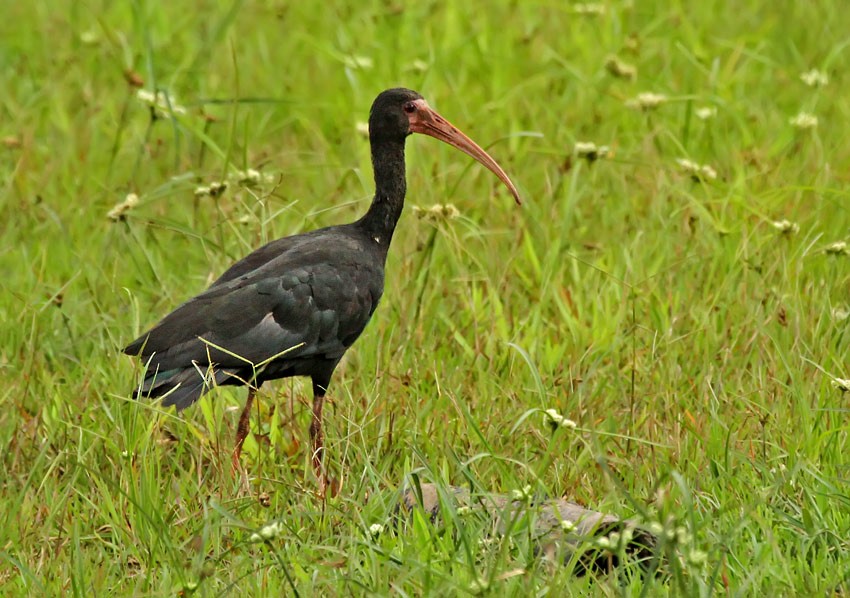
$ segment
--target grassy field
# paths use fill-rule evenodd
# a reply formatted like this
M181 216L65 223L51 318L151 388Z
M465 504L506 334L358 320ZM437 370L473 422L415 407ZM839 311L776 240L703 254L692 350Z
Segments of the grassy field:
M36 0L4 6L0 28L0 373L0 595L422 595L507 594L810 596L850 594L850 392L850 358L850 238L848 49L850 18L843 2L601 2L325 2L62 2ZM385 297L371 324L334 376L325 420L330 468L345 480L339 497L320 501L307 454L310 385L292 379L264 387L243 460L255 483L242 494L228 463L244 389L218 389L180 416L130 396L143 370L119 349L178 304L204 288L233 261L269 239L352 220L366 209L373 193L368 143L362 129L375 94L398 84L416 89L502 163L526 199L519 209L487 170L443 144L417 135L408 142L408 202L390 254ZM523 489L680 530L663 576L642 579L632 567L622 575L574 577L571 568L536 557L527 533L492 538L488 524L450 512L435 526L420 517L391 532L389 518L399 490L410 478L501 492ZM578 425L551 432L543 418L553 408ZM194 190L227 180L228 190L212 198ZM456 218L425 213L439 203L457 207ZM580 142L604 146L591 161ZM265 526L269 541L251 537Z

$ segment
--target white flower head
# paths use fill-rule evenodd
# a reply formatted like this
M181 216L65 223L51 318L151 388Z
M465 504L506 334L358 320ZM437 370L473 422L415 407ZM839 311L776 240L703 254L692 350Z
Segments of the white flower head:
M572 6L573 14L592 16L603 16L606 12L606 8L604 4L598 3L577 3Z
M569 520L560 520L560 528L562 532L567 533L574 531L576 527L575 523Z
M630 108L645 111L653 110L666 103L668 99L666 95L653 93L654 92L644 92L639 94L634 98L630 99L625 102L625 105Z
M458 517L466 517L472 514L473 510L470 506L460 506L456 508L456 513Z
M228 183L224 181L214 181L206 186L199 186L192 192L196 198L201 198L206 196L217 197L223 195L228 187ZM237 174L235 178L241 182L244 186L249 187L254 185L248 182L246 174L240 171Z
M692 179L696 182L702 182L717 179L717 172L710 165L701 165L688 159L680 158L675 160L683 171L691 176Z
M514 501L522 501L526 502L531 500L532 496L531 489L531 485L526 485L521 489L516 489L512 490L511 495L511 499Z
M277 537L283 529L282 525L277 520L264 526L257 532L253 533L249 538L249 542L255 543L269 541Z
M831 310L832 318L838 322L842 322L846 320L850 317L850 311L845 307L836 307Z
M369 136L369 126L367 122L363 121L360 121L355 124L355 131L363 137L368 138Z
M235 175L237 182L246 186L254 186L259 184L262 180L262 174L257 170L249 167L247 170L241 171L237 171Z
M173 114L186 114L188 109L178 104L173 95L166 95L166 93L160 90L155 93L144 89L139 88L136 93L137 99L153 108L157 116L162 117L169 117Z
M707 560L707 554L706 552L694 549L689 552L687 556L687 561L692 565L700 565L704 564Z
M452 220L460 216L460 211L452 204L435 204L427 208L423 208L416 206L413 207L413 211L416 216L421 219L425 219L432 222L436 222L446 220Z
M385 531L385 526L379 523L373 523L369 528L369 533L373 538L377 538L379 536Z
M598 146L592 142L576 142L574 146L574 153L580 158L584 158L589 162L593 162L599 159L604 159L610 156L612 152L608 146Z
M789 120L790 125L802 130L813 129L818 126L818 117L810 113L802 111Z
M850 250L846 241L838 241L828 245L825 249L825 253L833 255L850 255Z
M124 220L127 212L128 212L138 204L139 198L137 194L133 193L129 193L122 202L117 204L107 213L107 217L111 220L115 221Z
M556 410L551 408L544 411L544 421L554 430L560 428L575 429L577 426L576 422L563 416Z
M445 204L439 205L439 204L432 207L432 211L435 210L445 219L449 220L457 218L461 214L454 204Z
M612 76L628 80L633 82L637 77L637 69L635 66L623 61L614 55L609 55L606 59L605 64L605 68Z
M706 106L695 109L695 114L699 119L703 120L707 120L713 118L717 115L717 108L713 106Z
M408 66L408 70L419 72L426 72L429 68L429 64L421 59L416 59Z
M256 187L262 184L274 183L276 179L275 175L270 173L264 174L254 168L248 168L245 170L236 170L228 175L228 179L242 186L251 188ZM220 185L227 183L218 183ZM217 184L213 183L211 186Z
M560 426L560 422L563 421L563 417L556 409L549 409L545 410L544 414L549 422Z
M596 538L595 543L597 547L605 549L610 549L612 545L611 540L606 536L603 536Z
M136 93L136 97L142 102L148 104L155 104L157 99L157 94L144 89L138 89Z
M832 385L836 388L842 392L850 392L850 379L833 378Z
M800 78L808 87L822 87L828 85L829 81L828 73L815 69L811 69L811 70L801 73Z
M799 231L799 224L791 222L785 219L782 220L774 221L771 223L774 228L781 233L786 235L795 234Z
M98 33L95 29L90 29L83 32L79 35L80 42L86 45L94 45L99 41L100 37Z
M215 181L210 183L209 188L209 195L212 197L217 197L221 195L226 191L228 187L228 183L223 181Z

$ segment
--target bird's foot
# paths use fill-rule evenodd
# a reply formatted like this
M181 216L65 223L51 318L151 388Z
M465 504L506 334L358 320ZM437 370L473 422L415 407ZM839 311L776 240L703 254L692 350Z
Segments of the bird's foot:
M341 489L341 482L338 478L333 478L327 475L321 459L321 451L314 454L312 462L314 473L318 482L318 497L324 500L328 496L332 498L336 497L339 493Z
M318 482L319 482L318 497L323 500L329 497L334 498L339 495L341 488L341 483L339 479L330 477L321 472L317 472Z
M241 458L241 444L235 447L231 459L231 465L233 473L240 478L240 493L247 494L250 492L250 482L247 471L241 463L240 456Z

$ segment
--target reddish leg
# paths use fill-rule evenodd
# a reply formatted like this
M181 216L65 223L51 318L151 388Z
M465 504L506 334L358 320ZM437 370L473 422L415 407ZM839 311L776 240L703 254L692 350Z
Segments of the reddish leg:
M327 486L328 481L323 469L324 446L324 442L322 426L322 416L325 393L319 386L314 384L314 396L312 416L312 420L310 426L310 432L312 456L312 464L316 475L319 481L320 495L324 496Z
M241 453L244 442L250 430L250 413L256 391L254 387L249 387L247 399L245 406L240 416L236 432L235 444L232 456L232 466L234 471L242 471L240 460Z

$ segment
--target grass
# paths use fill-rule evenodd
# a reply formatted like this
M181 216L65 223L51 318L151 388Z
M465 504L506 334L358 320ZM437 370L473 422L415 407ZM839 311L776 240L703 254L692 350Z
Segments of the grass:
M36 0L7 6L0 29L0 285L0 447L0 590L4 595L445 594L752 595L846 595L850 590L850 402L832 379L849 377L850 255L827 249L850 235L847 64L850 18L842 3L724 3L604 2L604 15L580 14L576 6L557 2L397 2L259 3L51 2ZM490 173L441 143L416 136L408 144L408 205L392 246L384 303L333 379L326 431L332 470L345 476L342 494L324 503L315 497L306 447L310 387L298 379L264 387L243 461L257 480L252 496L240 496L228 457L244 390L220 389L180 416L130 397L142 371L119 348L264 240L354 219L372 198L368 145L357 129L378 91L397 84L412 87L492 153L516 181L526 201L518 210ZM412 478L506 493L530 484L535 493L566 497L594 509L686 528L664 577L643 579L634 574L579 577L538 557L523 530L489 545L487 523L466 523L450 512L440 525L416 515L396 533L370 534L372 524L387 525L400 487ZM168 105L158 119L137 96L132 81L164 92ZM578 429L550 433L538 411L552 407L578 423ZM461 214L455 219L415 218L412 208L452 202ZM590 164L572 151L580 140L610 146L613 155ZM648 90L668 97L654 110L629 109L625 102ZM684 158L716 169L717 179L696 181L675 161ZM637 67L637 80L618 78L604 68L610 54ZM251 167L271 177L252 188L236 183L233 173ZM829 74L828 85L808 87L799 76L813 67ZM224 194L195 198L195 187L230 179ZM131 192L140 199L115 222L106 215ZM818 116L818 126L804 130L789 123L801 111ZM280 527L269 542L252 542L250 535L277 521Z

